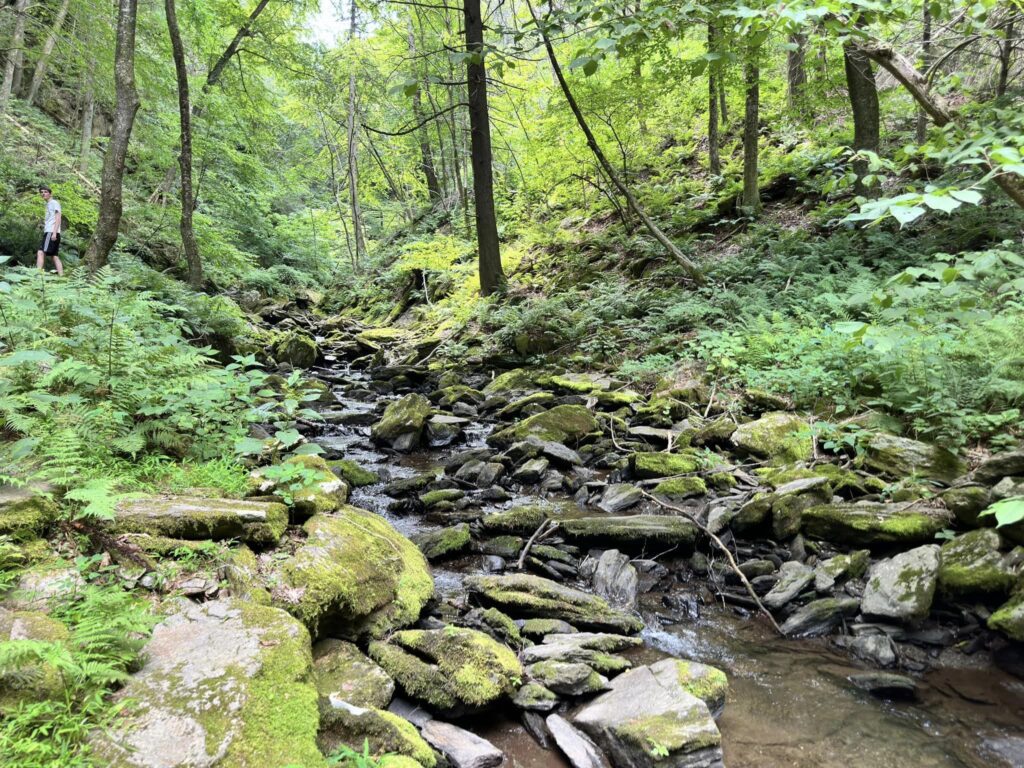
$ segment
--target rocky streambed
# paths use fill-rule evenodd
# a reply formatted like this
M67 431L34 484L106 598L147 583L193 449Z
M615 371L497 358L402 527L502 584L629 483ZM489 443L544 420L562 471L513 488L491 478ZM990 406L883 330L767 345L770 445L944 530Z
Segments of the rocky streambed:
M434 371L423 365L387 365L387 347L397 334L338 333L325 342L291 331L295 347L321 383L317 419L301 430L325 455L290 458L281 472L254 471L249 498L237 502L193 495L122 503L106 533L150 555L189 559L210 542L232 542L212 569L183 568L170 584L143 568L121 568L130 585L166 596L142 666L118 694L126 714L93 742L104 765L134 766L319 766L338 749L363 747L397 766L837 766L841 765L988 766L1024 764L1024 604L1022 528L993 529L985 508L1024 493L1024 451L990 457L970 468L954 455L872 426L858 457L825 455L804 418L763 393L745 392L739 405L692 379L666 382L644 397L607 378L534 369ZM68 567L47 561L29 570L0 606L0 637L33 637L61 631L46 615L46 597L76 578ZM26 534L44 532L47 511L33 500L5 500L2 516ZM715 533L737 562L739 575L705 533ZM782 636L759 612L769 610Z

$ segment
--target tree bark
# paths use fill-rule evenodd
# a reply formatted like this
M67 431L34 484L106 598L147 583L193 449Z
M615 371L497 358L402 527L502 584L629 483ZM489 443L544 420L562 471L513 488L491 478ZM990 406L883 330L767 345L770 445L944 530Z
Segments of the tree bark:
M506 282L501 261L493 194L492 154L488 107L483 28L480 0L463 0L466 49L470 55L467 59L467 71L475 216L477 235L479 274L481 296L488 296L502 289Z
M845 44L844 49L844 65L854 126L853 150L858 151L865 150L877 153L880 145L879 104L877 88L874 73L869 58L852 44ZM858 194L866 194L867 190L863 183L863 179L867 172L868 164L867 159L858 159L853 161L853 168L856 175L855 189Z
M7 105L15 90L17 76L22 58L27 14L28 0L17 0L14 6L16 17L10 46L6 57L2 83L0 83L0 114L6 111Z
M180 192L181 211L180 216L180 230L188 271L188 284L197 291L202 287L203 273L201 260L193 228L193 212L195 205L192 175L192 146L191 109L188 76L183 45L176 16L175 0L165 0L165 12L175 68L178 93L180 132L179 164L181 177Z
M857 47L861 52L892 75L911 95L937 126L941 127L948 124L957 124L956 113L941 94L931 92L927 78L905 57L887 45L863 43ZM1019 207L1024 208L1024 188L1016 176L1002 174L994 177L995 182ZM988 163L981 165L991 171L995 170Z
M358 192L358 165L356 129L356 120L357 98L355 67L353 62L349 77L349 82L347 126L347 153L349 197L355 244L355 257L357 266L363 263L366 252L366 246ZM357 6L356 0L352 0L350 6L350 26L348 40L351 47L355 39Z
M924 1L922 13L922 65L925 72L929 70L931 63L931 36L932 38L930 4ZM919 105L916 126L916 140L919 145L925 142L927 135L927 125L928 117Z
M49 59L57 40L57 35L63 26L71 0L63 0L55 17L38 59L26 99L30 105L34 105L40 89Z
M720 105L721 119L720 124L723 129L727 129L728 121L728 112L727 97L724 77L722 77L720 72L718 79L719 99Z
M1005 37L1000 46L999 69L996 92L996 97L1001 97L1005 95L1008 84L1014 46L1013 42L1014 28L1015 23L1012 18L1007 24L1004 30Z
M761 209L759 190L759 159L758 155L759 121L759 107L760 101L759 84L760 76L757 58L759 51L753 48L749 53L744 68L745 94L744 128L743 137L743 184L740 199L740 208L751 215L757 215Z
M787 103L790 110L795 111L800 109L807 80L805 61L805 52L806 38L804 34L796 33L789 36L789 43L795 47L787 52Z
M719 146L720 142L718 114L718 77L716 73L716 62L708 62L708 138L709 172L715 176L721 176L721 167ZM708 24L707 47L709 53L715 52L717 31L713 24Z
M699 283L703 282L703 277L698 267L675 246L647 214L630 190L621 179L601 149L582 113L568 85L556 56L552 43L545 27L536 14L531 3L527 0L527 5L538 30L542 37L550 64L562 91L578 124L586 139L588 145L600 165L613 184L626 200L631 210L643 223L645 227L694 281Z
M116 103L112 132L104 160L97 225L84 256L92 272L106 265L111 250L116 242L123 208L122 187L126 155L135 116L140 105L135 85L134 69L137 10L137 0L119 0L114 66Z
M421 159L421 169L423 173L431 205L436 205L441 197L441 190L434 166L429 140L429 128L425 125L418 131ZM422 100L418 86L413 94L412 101L414 119L418 124L423 122ZM411 19L407 33L410 57L413 62L417 61L416 54L416 48L415 31ZM423 88L427 87L426 77L421 80Z
M220 79L227 65L237 52L242 41L253 34L252 25L272 0L260 0L260 1L237 31L232 40L209 71L203 90L204 93L214 87Z
M83 175L88 171L88 163L91 147L93 125L95 105L95 98L94 87L91 81L94 67L90 64L89 75L89 83L86 87L82 112L82 119L78 168Z

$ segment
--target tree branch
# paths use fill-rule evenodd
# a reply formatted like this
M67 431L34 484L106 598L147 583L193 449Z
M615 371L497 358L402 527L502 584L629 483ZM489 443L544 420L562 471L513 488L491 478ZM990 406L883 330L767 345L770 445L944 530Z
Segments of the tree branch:
M360 124L364 129L381 135L390 136L398 136L407 135L414 132L428 123L455 109L470 106L464 102L458 102L435 113L427 117L410 127L401 129L395 132L386 131L374 128L364 123Z

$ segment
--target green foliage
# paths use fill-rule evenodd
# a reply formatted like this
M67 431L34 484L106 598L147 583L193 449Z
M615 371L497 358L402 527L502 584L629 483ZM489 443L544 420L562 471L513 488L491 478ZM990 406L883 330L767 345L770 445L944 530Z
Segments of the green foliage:
M1009 526L1024 521L1024 497L1017 497L1009 498L996 502L980 513L980 516L992 516L996 519L997 527Z
M362 750L358 751L346 745L341 745L328 759L328 764L332 766L342 766L346 768L382 768L386 756L375 756L371 754L368 739L364 739Z

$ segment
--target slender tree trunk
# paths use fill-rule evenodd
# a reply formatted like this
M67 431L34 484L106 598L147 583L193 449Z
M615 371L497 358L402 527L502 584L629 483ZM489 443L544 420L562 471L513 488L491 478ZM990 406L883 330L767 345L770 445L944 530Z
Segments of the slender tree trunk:
M748 52L748 59L744 66L745 98L744 129L743 136L743 184L740 202L741 209L752 215L758 214L761 209L759 189L759 162L758 153L760 92L759 94L760 75L758 63L759 50L753 49Z
M527 0L527 5L542 37L547 55L556 79L577 122L586 139L588 145L600 165L612 183L627 202L631 210L643 223L645 227L692 279L702 283L702 276L699 268L674 245L647 214L630 190L621 179L601 149L578 105L564 76L545 26L537 16L531 3Z
M804 90L807 82L807 76L805 62L805 52L806 36L798 33L790 35L789 42L792 47L787 53L787 104L791 111L799 110L802 104Z
M117 240L123 205L122 198L122 184L127 150L134 121L139 105L134 74L137 0L119 0L114 67L116 100L114 119L110 140L105 156L101 184L98 221L85 256L91 270L95 271L107 264L109 254Z
M14 6L16 17L9 50L6 57L2 83L0 83L0 115L4 112L10 99L17 89L17 77L22 58L27 14L28 0L17 0Z
M932 36L930 4L924 1L922 15L922 67L926 73L931 65L931 40ZM926 141L928 117L919 105L916 126L916 140L919 145Z
M89 81L86 87L82 112L81 125L80 148L78 166L80 173L85 174L88 169L88 164L91 147L95 102L94 87L92 83L92 79L94 68L91 62L88 75Z
M421 159L421 169L423 173L431 205L437 205L441 195L440 187L434 166L429 140L429 128L424 124L418 131ZM419 87L412 96L412 102L414 118L417 124L424 123L422 103ZM411 19L410 20L407 34L410 57L415 67L419 68L417 64L415 31ZM427 87L426 77L421 80L423 89Z
M35 68L26 99L30 105L34 105L44 77L49 58L56 44L58 34L63 26L71 0L62 0L61 4L45 41Z
M471 138L471 155L481 295L488 296L501 289L506 283L501 261L493 194L492 155L487 91L483 29L480 0L464 0L465 41L468 54L467 63L468 96Z
M347 154L350 208L353 226L357 265L364 263L366 252L366 245L358 192L358 166L356 124L357 97L355 68L353 64L349 75L347 129ZM348 40L351 48L355 40L357 7L356 1L352 0L350 7L350 26Z
M876 83L870 59L852 45L848 44L844 48L844 64L854 126L853 150L858 151L865 150L877 153L880 145L879 104ZM865 159L854 160L853 167L856 177L855 188L858 194L867 194L862 179L867 174L868 163Z
M197 290L202 287L203 279L202 265L193 227L193 212L195 205L192 178L192 148L191 109L188 78L184 50L176 15L175 0L165 0L165 12L171 44L177 82L180 126L180 142L179 163L181 176L180 193L181 210L180 219L180 232L188 269L188 281L190 286Z
M639 124L639 130L642 137L648 135L648 130L644 100L644 90L642 86L642 78L643 74L641 57L637 56L634 60L633 69L633 85L636 90L636 107Z
M712 175L721 177L721 167L719 147L720 143L718 113L718 77L716 73L716 62L708 62L708 116L709 170ZM717 30L713 24L708 24L707 47L708 53L716 53L716 44Z
M1004 30L1005 37L1000 46L999 68L996 92L996 97L1001 97L1005 95L1008 84L1009 76L1012 60L1012 55L1014 48L1014 42L1013 38L1015 25L1014 20L1010 20L1007 24Z
M728 122L728 110L726 89L723 75L720 70L717 78L718 82L719 97L721 117L720 124L723 130L727 130Z

